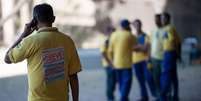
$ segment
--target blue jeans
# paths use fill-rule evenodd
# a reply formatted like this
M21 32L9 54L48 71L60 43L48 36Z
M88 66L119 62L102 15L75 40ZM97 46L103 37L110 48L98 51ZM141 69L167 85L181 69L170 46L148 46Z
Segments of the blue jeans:
M116 82L117 82L116 77L115 71L112 67L108 66L107 68L106 66L106 90L107 100L109 101L113 101L114 99L114 94Z
M169 92L169 91L173 91L173 97L174 101L177 101L178 99L178 78L177 71L176 56L176 52L174 51L168 51L170 52L165 52L164 55L164 59L162 64L163 64L162 74L161 77L161 81L160 79L161 83L160 82L161 86L161 90L160 99L162 101L168 101L168 96L167 96Z
M160 80L161 74L162 64L162 60L157 59L153 58L152 57L151 62L153 66L152 73L153 73L153 77L155 85L157 96L161 95L160 94Z
M134 70L135 68L136 77L138 81L140 87L141 97L144 99L148 99L148 95L145 82L147 81L149 87L151 92L152 96L156 97L156 93L155 88L153 77L151 71L149 71L147 67L147 62L145 61L140 62L135 64L133 64Z
M132 69L118 69L114 70L116 71L117 80L119 84L120 95L121 97L120 96L120 101L129 101L129 98L128 97L131 89L132 81Z

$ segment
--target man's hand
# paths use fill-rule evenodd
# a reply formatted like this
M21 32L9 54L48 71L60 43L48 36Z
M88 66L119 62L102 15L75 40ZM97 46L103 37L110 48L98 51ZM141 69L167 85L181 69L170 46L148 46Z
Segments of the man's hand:
M110 61L109 63L110 67L114 68L114 64Z
M29 35L37 28L36 23L37 22L33 19L30 23L26 24L25 25L24 31L23 32L19 38L17 40L8 50L5 56L4 61L9 64L11 63L10 59L8 55L9 51L21 42L21 40Z
M144 46L138 44L134 46L133 49L133 50L137 52L142 51L143 47Z
M134 51L139 52L143 52L147 53L149 50L150 45L149 44L141 45L137 44L139 45L137 45L134 47L133 48Z
M114 67L112 60L108 59L110 58L108 57L106 52L103 52L102 55L104 59L105 57L105 59L110 66L113 67Z
M25 24L25 27L23 32L21 36L22 37L24 38L25 37L29 35L37 28L36 23L37 22L33 19L30 23Z

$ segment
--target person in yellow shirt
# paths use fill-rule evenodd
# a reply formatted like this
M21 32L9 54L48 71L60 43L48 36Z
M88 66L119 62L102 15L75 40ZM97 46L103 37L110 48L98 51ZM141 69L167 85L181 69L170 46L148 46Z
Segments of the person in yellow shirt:
M28 63L28 83L29 87L28 92L28 101L69 101L69 97L68 95L69 89L68 85L70 84L72 92L73 101L78 101L79 91L79 87L77 73L81 71L81 66L79 58L73 40L68 36L58 31L58 29L52 26L53 21L54 23L55 18L52 7L48 4L39 4L34 7L33 14L34 17L30 23L26 24L24 32L22 34L19 38L12 46L8 51L5 57L5 62L10 64L11 63L15 63L20 62L26 59ZM32 33L35 29L37 33Z
M121 28L121 30L118 30L113 33L112 34L110 38L109 47L109 56L111 60L114 67L117 78L117 83L118 81L120 92L120 101L129 101L129 99L128 97L130 92L132 81L132 67L131 69L132 63L132 54L133 48L135 45L136 38L132 35L130 26L130 22L126 19L122 20L121 20L120 24Z
M149 38L147 34L142 31L142 22L138 19L137 19L132 23L136 31L137 35L137 45L134 49L132 60L133 62L133 67L135 71L136 77L138 81L140 89L141 97L139 100L140 101L148 101L148 95L146 87L146 80L148 84L152 95L154 97L156 97L156 93L155 88L153 77L151 72L148 68L147 65L149 57L149 46L150 48Z
M116 76L115 71L110 60L109 59L109 51L108 53L109 40L111 33L113 33L115 30L115 28L111 26L110 25L107 29L106 34L108 37L105 41L101 47L101 50L100 50L102 54L102 64L106 71L106 91L107 101L114 101L115 99L114 94L116 83Z
M180 45L181 45L179 36L176 31L174 27L170 24L171 18L170 14L166 12L164 13L163 13L161 17L162 23L164 27L163 28L164 32L163 37L163 47L164 51L163 60L162 64L163 66L161 77L161 89L160 100L163 101L168 101L168 94L170 91L170 95L171 94L170 90L170 88L172 92L173 90L173 95L171 95L170 96L173 101L177 101L179 100L178 93L178 84L177 67L177 59L181 58L180 57Z

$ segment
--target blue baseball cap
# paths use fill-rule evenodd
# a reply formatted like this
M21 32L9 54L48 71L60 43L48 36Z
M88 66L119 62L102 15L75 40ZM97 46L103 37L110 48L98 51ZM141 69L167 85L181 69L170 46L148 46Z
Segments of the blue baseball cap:
M124 19L120 21L120 24L122 28L127 28L130 24L130 22L126 19Z

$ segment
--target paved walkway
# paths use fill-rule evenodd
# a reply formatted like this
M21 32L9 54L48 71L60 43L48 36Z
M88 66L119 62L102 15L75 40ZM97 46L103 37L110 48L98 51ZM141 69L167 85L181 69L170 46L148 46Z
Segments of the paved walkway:
M79 74L80 84L80 101L106 101L105 98L105 74L104 70L101 66L100 58L100 54L98 50L80 50L79 52L82 64L83 64L83 71ZM0 62L0 101L26 101L27 97L27 87L26 68L26 62L23 62L19 64L15 65L7 65ZM201 101L201 86L200 88L201 80L201 66L185 66L185 68L181 68L181 65L178 70L179 72L179 79L180 97L181 101ZM139 88L134 75L132 89L130 95L131 101L134 101L139 98ZM117 88L116 94L117 100L119 97L118 90ZM2 59L2 51L0 51L0 59Z

